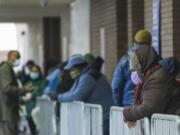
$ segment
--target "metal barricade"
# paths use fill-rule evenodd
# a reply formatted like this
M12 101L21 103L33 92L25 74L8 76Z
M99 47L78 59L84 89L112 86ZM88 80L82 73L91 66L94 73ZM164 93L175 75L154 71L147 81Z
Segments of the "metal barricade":
M179 116L171 115L158 114L154 114L152 117L151 122L151 131L152 135L180 135L180 128L179 130L180 122L180 118Z
M55 135L55 109L53 102L47 98L37 98L37 105L39 108L39 120L40 124L39 122L40 126L39 124L40 128L39 135Z
M76 102L72 103L62 103L60 109L60 131L61 135L85 135L85 128L84 124L85 126L84 119L84 104L80 102Z
M148 125L149 127L148 123L149 125L149 120L147 118L144 120L137 121L137 124L135 128L129 129L127 125L127 124L124 123L123 116L123 108L117 107L112 107L110 113L110 135L150 135L150 131Z
M103 118L102 113L103 115L102 107L99 105L89 104L85 104L85 124L86 134L84 135L103 135Z
M99 105L89 104L85 104L81 102L75 102L71 103L62 103L60 109L60 131L61 135L103 135L103 114L102 107ZM154 114L151 119L151 129L150 126L149 119L147 118L137 121L137 124L135 128L129 129L127 125L127 124L124 123L123 118L123 108L117 107L112 107L110 113L110 135L180 135L180 116L170 115L158 114ZM39 112L40 130L39 135L54 135L56 134L54 125L55 112L55 108L53 102L46 98L38 98L37 101L37 107L38 105L40 111Z

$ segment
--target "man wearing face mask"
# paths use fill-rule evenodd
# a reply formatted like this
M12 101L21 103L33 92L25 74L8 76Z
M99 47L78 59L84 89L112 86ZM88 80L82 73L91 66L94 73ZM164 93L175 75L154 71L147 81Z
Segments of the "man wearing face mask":
M28 85L22 88L18 88L18 86L15 74L13 70L13 67L15 67L19 65L20 63L20 53L17 51L11 51L8 53L8 57L7 61L2 64L0 68L0 104L1 102L0 109L0 135L17 135L17 126L19 118L19 97L31 92L32 92L32 86L30 85Z
M133 53L129 53L131 69L133 72L131 76L133 82L137 85L141 85L141 89L139 89L138 95L135 94L137 100L136 104L131 106L132 107L126 107L124 110L124 118L125 122L127 122L130 127L134 125L133 122L134 122L141 119L145 117L151 117L151 115L155 113L174 114L180 115L179 113L180 103L180 87L176 80L174 76L170 74L170 71L168 71L158 62L161 58L152 47L145 46L141 48L140 48Z
M108 135L109 133L109 113L111 105L113 105L112 98L111 87L105 76L100 72L102 64L103 64L103 60L99 57L94 60L91 65L87 66L87 64L84 59L81 55L75 55L70 58L70 59L65 67L66 70L71 70L70 73L72 78L75 79L75 82L71 89L67 92L63 94L61 94L55 97L51 97L51 98L59 101L60 102L65 102L82 101L86 103L98 104L102 105L103 109L104 127L104 135Z

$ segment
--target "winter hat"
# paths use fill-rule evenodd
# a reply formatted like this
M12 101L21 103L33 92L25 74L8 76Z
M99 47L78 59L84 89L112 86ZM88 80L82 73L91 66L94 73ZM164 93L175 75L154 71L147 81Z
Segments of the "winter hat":
M90 53L88 53L84 55L84 58L87 63L90 64L94 61L95 57Z
M134 38L135 42L141 45L142 44L151 44L151 33L148 31L144 29L143 29L141 30L140 30L136 33Z

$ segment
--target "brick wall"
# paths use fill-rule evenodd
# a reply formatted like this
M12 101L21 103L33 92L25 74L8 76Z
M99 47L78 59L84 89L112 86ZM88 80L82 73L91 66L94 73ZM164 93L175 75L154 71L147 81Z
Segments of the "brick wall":
M173 4L172 0L161 0L161 9L160 14L161 12L160 18L161 16L160 28L161 46L162 56L165 58L173 55L174 49L174 44L173 23ZM144 7L145 24L145 28L151 31L152 25L152 1L146 0L144 0Z
M152 23L152 0L144 0L144 22L145 24L144 25L145 29L149 30L150 31L151 31Z
M172 14L173 16L172 11L172 0L161 0L161 44L162 56L164 57L168 57L173 55L173 31Z
M91 0L91 50L93 54L98 55L100 54L100 29L105 27L106 37L106 72L109 79L110 80L111 80L114 72L115 67L118 61L121 57L132 44L134 35L138 30L144 28L144 0Z
M100 55L100 28L104 27L106 31L106 53L107 75L110 81L111 79L117 62L120 58L132 44L134 35L139 29L145 28L151 31L152 23L152 0L91 0L91 51L96 55ZM161 34L161 48L163 57L176 56L180 59L180 37L179 39L180 31L180 13L179 15L180 9L180 0L161 0L161 24L160 28Z
M139 30L144 28L144 0L128 0L128 6L127 10L128 18L127 17L128 21L128 28L127 26L128 32L128 47L131 47L133 42L135 33Z
M119 37L118 30L119 32L118 26L122 27L124 25L119 25L118 22L118 12L117 7L119 2L117 1L119 0L91 0L90 8L91 12L91 52L95 55L100 55L100 29L103 28L105 29L105 34L106 40L105 38L106 50L106 75L107 75L109 80L111 81L112 77L118 58L119 52L122 52L122 50L119 43L118 42L118 35ZM120 49L120 51L117 50Z
M118 55L117 53L118 60L119 62L119 60L126 51L128 47L127 45L128 41L128 36L127 38L128 31L127 27L128 27L127 21L128 23L127 14L127 0L117 0L117 33L118 31L117 36L117 41L118 39L117 46L117 51Z
M180 34L180 13L179 15L180 9L180 1L178 0L161 0L161 35L160 33L161 39L161 44L162 56L165 58L171 56L176 56L180 61L180 44L179 46L180 40L179 36ZM145 28L150 29L151 29L152 23L152 1L145 0ZM176 78L180 78L180 71L178 77Z
M173 52L175 57L176 56L180 62L180 36L179 38L180 32L180 16L179 11L180 13L180 7L179 9L180 5L180 1L178 0L174 0L173 3L173 11L172 9L173 13L173 18L172 16L173 20L173 49L174 47ZM179 78L180 80L180 68L179 71L179 75L178 73L177 78Z
M179 61L180 59L180 13L179 15L180 11L180 7L179 9L180 5L180 1L178 0L173 0L173 47L174 47L173 51L174 55L178 57Z

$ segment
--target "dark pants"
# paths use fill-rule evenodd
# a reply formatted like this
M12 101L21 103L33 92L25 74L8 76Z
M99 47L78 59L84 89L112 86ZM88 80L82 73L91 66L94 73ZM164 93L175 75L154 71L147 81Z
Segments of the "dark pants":
M103 132L105 133L102 135L109 135L109 130L107 130Z
M104 122L104 124L103 131L104 129L103 133L104 131L103 135L109 135L109 119L105 120L104 120L103 124Z
M0 121L0 135L17 135L18 134L17 131L17 123L4 122Z
M28 122L31 132L32 135L36 135L37 134L36 131L37 133L35 123L33 121L31 117L26 119L28 120Z

